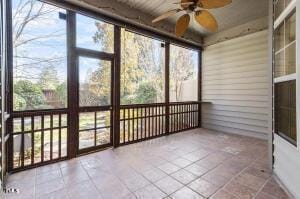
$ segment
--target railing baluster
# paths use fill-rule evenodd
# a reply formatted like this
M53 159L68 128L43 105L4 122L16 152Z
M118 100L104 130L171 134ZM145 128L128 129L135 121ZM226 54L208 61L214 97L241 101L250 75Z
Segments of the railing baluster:
M31 164L34 164L34 147L35 149L34 144L34 117L32 114L31 119Z
M61 144L62 144L61 141L61 114L57 115L59 116L59 122L58 120L59 124L59 130L58 128L59 132L59 133L58 137L59 135L58 140L59 138L58 143L59 141L58 150L58 154L59 152L58 158L61 158L61 147L62 149Z
M125 140L125 132L126 134L125 130L126 126L125 120L126 122L126 118L125 113L126 109L123 109L123 143L127 142Z
M44 162L44 115L41 115L41 162Z
M137 125L136 123L137 127L136 130L137 128L137 140L139 140L139 108L137 108Z
M53 156L52 152L53 154L53 116L51 113L50 118L50 160L52 160Z
M24 151L24 117L22 117L21 120L21 133L22 131L21 138L21 148L20 152L21 158L21 166L24 167L24 154L25 156Z

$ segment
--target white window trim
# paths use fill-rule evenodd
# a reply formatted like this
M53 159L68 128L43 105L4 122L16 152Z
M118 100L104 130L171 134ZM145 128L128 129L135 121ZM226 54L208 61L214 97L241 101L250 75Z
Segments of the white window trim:
M274 79L274 83L279 83L289 81L296 80L297 78L297 74L295 73L292 74L283 76L275 78Z
M274 30L282 23L283 23L286 18L296 9L296 40L295 38L296 46L296 72L292 74L286 75L280 77L274 78L274 83L286 82L287 81L296 80L296 117L297 141L296 139L298 153L299 152L300 152L300 122L300 77L299 64L300 52L297 47L300 47L300 39L298 39L298 37L300 38L300 34L298 34L300 30L300 12L297 10L300 10L300 0L292 0L275 21L273 26ZM277 51L279 52L273 52L274 55L278 53L282 50L288 47L286 46L284 46L284 48ZM289 142L288 142L291 146L295 147L294 145ZM279 136L279 137L284 140L281 136ZM284 33L284 37L285 39L285 35Z
M299 13L300 7L300 1L298 0L298 1L296 0L296 2L293 9L296 8L296 118L297 123L296 121L297 127L296 125L297 133L297 149L300 153L300 124L300 104L299 99L300 101L300 77L299 64L300 52L298 49L300 46L300 36L297 36L300 34L298 34L300 30L300 11ZM294 3L294 0L293 1Z
M296 8L297 0L292 0L289 4L284 10L278 17L275 21L274 24L274 29L276 29L287 17L292 11Z
M275 56L276 55L287 49L287 48L296 43L296 40L295 40L291 42L287 45L275 52ZM285 34L284 35L285 37Z

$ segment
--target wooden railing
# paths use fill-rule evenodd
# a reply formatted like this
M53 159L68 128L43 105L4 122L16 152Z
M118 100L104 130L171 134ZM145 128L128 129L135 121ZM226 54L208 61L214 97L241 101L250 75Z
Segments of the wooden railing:
M170 133L174 133L198 127L199 103L197 102L183 102L177 103L170 103L168 108L166 104L153 104L131 105L122 105L120 108L120 144L127 144L153 138L164 135ZM169 128L167 128L167 124L169 124Z
M147 139L152 138L166 134L165 128L166 122L166 108L164 104L149 104L147 105L125 105L120 107L120 144L127 144L133 142L141 141Z
M174 133L194 128L199 126L198 125L199 121L198 122L199 112L199 103L195 102L182 102L178 103L170 103L169 110L169 131L170 133Z
M66 110L57 110L53 111L41 111L23 112L19 112L13 113L12 118L12 127L11 152L11 169L16 170L39 164L49 163L55 161L62 159L67 157L67 147L68 125L68 119Z
M14 112L10 119L10 141L9 145L10 149L9 160L11 171L16 171L65 159L67 158L69 129L68 122L68 109L59 109L61 110L37 111ZM158 104L120 105L120 137L120 145L128 144L186 130L198 127L199 107L199 103L195 102L181 102L183 103ZM90 120L94 121L92 130L95 132L97 128L97 113L91 113L95 116ZM79 124L79 135L82 129ZM102 127L107 129L107 126Z

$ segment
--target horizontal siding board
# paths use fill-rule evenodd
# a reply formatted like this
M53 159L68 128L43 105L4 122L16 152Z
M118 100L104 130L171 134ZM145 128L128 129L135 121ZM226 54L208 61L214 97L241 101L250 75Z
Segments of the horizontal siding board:
M256 71L241 72L237 73L229 73L214 75L205 75L202 79L204 80L202 81L218 80L222 80L230 78L231 79L236 79L248 77L254 77L252 76L259 77L265 77L267 75L267 71L265 70Z
M250 101L230 100L221 100L223 99L217 100L205 100L205 98L204 97L203 101L212 102L210 103L221 105L233 106L248 107L255 107L266 108L268 107L268 103L266 102Z
M267 127L266 121L264 120L253 119L237 117L237 116L232 117L230 116L224 116L216 115L209 113L211 114L203 114L203 119L217 120L219 121L230 122L242 124L255 126L258 127Z
M210 65L207 63L206 62L206 67L203 67L203 72L211 71L215 71L215 72L223 69L224 70L229 69L233 69L240 70L238 69L248 68L246 69L251 70L249 69L256 70L252 68L254 67L249 67L249 65L262 65L266 67L265 64L267 62L267 58L265 57L259 57L249 60L242 60L238 62L228 63L222 63ZM206 56L204 53L203 56Z
M245 90L241 89L237 90L229 89L206 89L208 90L204 90L203 93L204 96L209 95L217 95L217 94L221 96L224 95L254 95L265 96L268 91L267 89L251 89Z
M263 50L261 49L267 48L267 43L258 43L256 44L246 45L242 45L234 50L226 50L226 51L222 53L223 57L227 58L228 57L236 57L245 55L250 54L261 52L263 52ZM205 57L203 60L203 61L208 62L213 61L218 58L218 53L209 53L210 56Z
M267 31L263 31L223 42L206 47L203 52L202 87L202 99L206 102L210 102L210 104L203 104L202 113L202 127L227 132L265 138L268 131L268 108L269 104L268 81L268 73L267 64L268 52Z
M218 85L235 84L248 84L253 82L258 83L267 83L267 79L264 77L251 77L247 78L238 78L232 79L216 80L209 80L203 83L204 87L206 85Z
M218 94L214 95L209 94L209 95L204 95L203 100L209 101L207 100L234 100L234 101L238 100L243 101L253 101L264 102L268 101L268 96L264 96L258 95L257 96L251 95L216 95Z
M261 39L261 40L254 41L241 42L237 43L233 43L229 45L224 46L220 46L217 48L213 49L209 47L203 49L208 51L206 52L210 54L221 53L226 55L232 53L236 53L238 49L244 52L253 50L257 46L262 47L268 44L265 39ZM210 57L207 57L203 59L206 60L210 59ZM249 48L244 48L246 46Z
M255 59L261 56L265 57L269 54L262 49L257 49L257 51L249 53L242 54L233 56L229 56L223 57L219 56L214 59L211 60L206 62L208 65L219 64L224 64L222 63L228 64L244 60L245 59L250 59L248 60Z
M243 135L247 136L252 135L250 136L255 137L263 139L267 139L267 135L265 134L255 132L246 130L233 128L229 127L213 125L209 124L204 124L203 126L208 129L219 131L227 133Z
M246 73L254 71L263 70L265 66L265 63L259 63L255 64L251 64L251 69L249 66L241 65L235 66L229 65L225 68L221 68L221 66L216 66L216 68L212 70L204 70L203 68L203 72L205 72L206 76L214 76L230 74L241 73Z
M204 119L203 118L203 123L214 124L218 125L219 126L223 126L238 129L244 130L251 131L258 133L262 133L266 134L268 129L264 127L262 127L251 125L244 124L232 122L224 121L220 120ZM205 128L205 125L204 126Z
M203 110L212 110L223 111L234 112L251 113L267 114L267 108L255 107L237 106L223 105L213 104L207 105L209 104L204 104L202 107Z
M203 91L211 89L229 89L236 90L253 89L261 89L265 88L266 89L268 88L268 84L266 83L259 83L243 84L232 84L216 85L218 84L212 85L204 85L205 82L204 81L202 85L203 87Z
M236 117L240 118L251 119L267 121L268 119L268 115L266 114L252 113L246 112L230 111L226 111L210 109L204 109L202 113L203 113L203 116L210 114L218 116L225 116L232 117L236 118Z

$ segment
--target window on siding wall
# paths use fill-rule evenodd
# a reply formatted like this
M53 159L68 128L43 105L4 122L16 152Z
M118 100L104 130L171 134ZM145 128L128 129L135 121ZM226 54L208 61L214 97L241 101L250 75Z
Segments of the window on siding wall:
M289 4L292 1L290 0L274 0L274 8L275 14L275 18L276 20L283 11Z
M276 133L291 143L297 146L297 125L296 121L297 117L296 110L296 91L297 79L296 72L297 74L296 65L296 10L291 9L290 13L283 19L277 19L280 20L278 27L274 27L274 48L275 52L274 57L274 77L275 87L274 91L275 99L275 133ZM287 1L279 0L275 2L275 19L280 15L290 2L291 1Z
M295 11L275 29L275 77L281 77L287 75L292 74L296 72L296 57L295 59L296 47L295 24L296 20L295 15L296 15Z
M174 45L170 45L170 78L169 76L170 82L170 89L169 93L171 102L195 101L198 101L198 61L199 61L198 57L198 53L197 51L181 47Z
M296 145L297 138L296 123L296 82L297 81L293 80L292 81L288 81L280 83L277 83L275 87L275 105L276 103L275 113L276 117L275 118L275 129L277 133L285 138L293 144Z
M13 49L13 107L15 111L43 109L48 109L63 108L67 107L67 73L66 30L66 21L60 17L65 15L66 11L57 7L34 0L12 0L12 7Z

